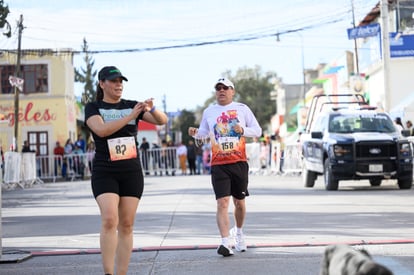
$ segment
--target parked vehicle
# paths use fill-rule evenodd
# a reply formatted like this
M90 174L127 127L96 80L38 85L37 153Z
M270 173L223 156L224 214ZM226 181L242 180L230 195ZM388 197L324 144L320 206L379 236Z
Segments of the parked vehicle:
M339 181L346 180L358 180L367 179L372 186L380 186L383 179L396 179L400 189L411 189L413 177L413 157L411 143L404 137L410 134L406 131L399 132L388 114L369 106L361 95L320 95L313 98L310 108L305 129L301 136L301 140L303 167L302 173L304 185L308 187L313 187L318 176L323 175L326 190L338 190Z

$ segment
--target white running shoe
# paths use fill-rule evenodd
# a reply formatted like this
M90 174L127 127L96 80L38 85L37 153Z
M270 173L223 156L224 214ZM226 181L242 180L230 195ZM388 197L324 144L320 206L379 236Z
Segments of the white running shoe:
M235 246L236 251L240 252L244 252L247 250L247 246L246 246L244 238L244 234L243 233L237 234L237 229L238 228L234 227L230 230L230 236L232 236L234 238Z
M222 245L219 246L217 250L217 253L225 257L234 255L234 253L231 248L222 244Z

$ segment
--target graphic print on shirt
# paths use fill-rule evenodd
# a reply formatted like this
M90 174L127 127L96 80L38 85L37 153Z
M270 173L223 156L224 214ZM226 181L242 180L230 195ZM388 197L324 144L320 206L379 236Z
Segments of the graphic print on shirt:
M137 152L136 145L134 137L119 137L117 138L113 138L107 140L110 158L111 161L115 161L136 158L137 156ZM131 113L132 109L123 109L119 110L115 109L98 109L105 122L117 120L123 117L127 116ZM130 125L135 125L135 121L133 119L127 123Z
M130 114L132 110L131 108L127 109L119 109L121 110L115 109L106 109L100 108L99 111L104 121L107 122L117 120L129 115ZM135 125L135 121L133 120L132 120L128 122L128 125Z
M222 112L220 116L216 118L216 123L213 128L214 130L214 139L211 140L212 146L212 164L224 164L233 163L246 160L245 149L245 139L240 134L235 132L234 126L238 124L239 120L237 114L237 110L227 110L226 112Z

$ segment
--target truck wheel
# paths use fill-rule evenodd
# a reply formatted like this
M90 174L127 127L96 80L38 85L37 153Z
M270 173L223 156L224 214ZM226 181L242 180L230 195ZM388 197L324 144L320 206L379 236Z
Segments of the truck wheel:
M303 182L305 187L309 187L310 188L314 187L315 182L316 178L316 173L308 170L307 171L306 167L303 167L302 172L302 176Z
M398 182L397 182L400 189L411 189L412 185L412 178L405 178L401 179L398 179Z
M329 164L329 159L327 158L324 163L324 177L325 189L328 190L338 190L338 181L334 176L332 172L332 170Z
M380 186L382 182L382 179L374 178L375 179L370 179L369 181L371 186Z

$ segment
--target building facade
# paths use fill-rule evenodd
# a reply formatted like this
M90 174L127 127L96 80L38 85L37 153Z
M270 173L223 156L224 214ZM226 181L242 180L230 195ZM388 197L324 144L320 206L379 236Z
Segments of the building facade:
M38 49L21 51L20 65L20 78L24 80L23 87L17 100L18 104L18 116L15 118L15 90L8 78L15 75L17 60L17 51L4 51L0 53L0 112L9 123L0 123L0 145L5 152L16 147L13 141L16 141L18 151L21 150L23 142L27 140L32 151L36 151L37 155L51 155L57 140L63 145L69 137L75 142L77 135L77 119L79 112L74 94L74 78L73 55L72 51L66 49L58 51L46 49ZM16 121L18 121L17 128L17 140L15 134Z

